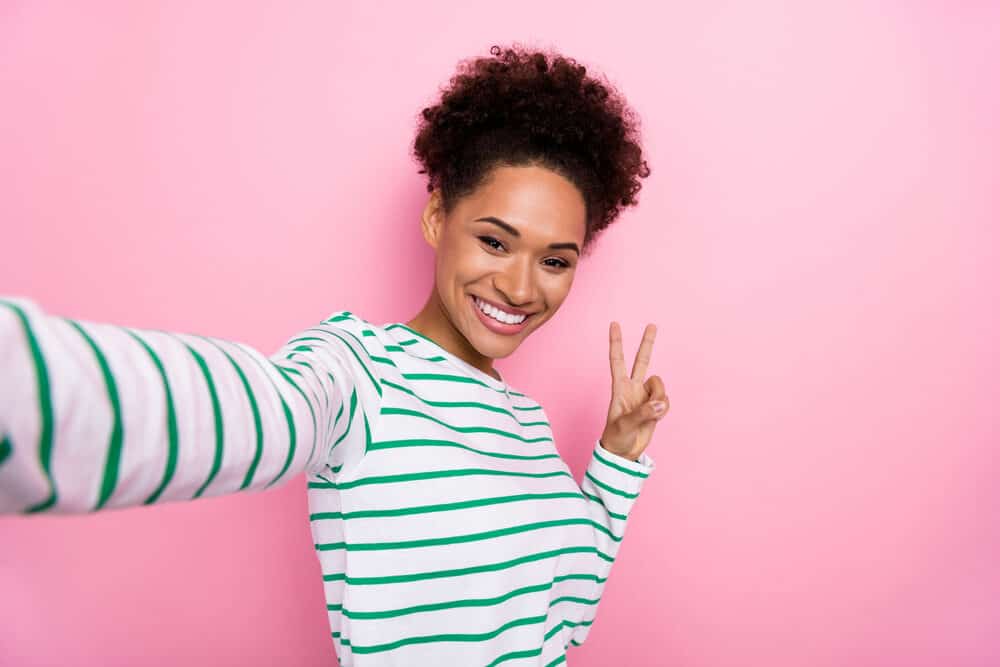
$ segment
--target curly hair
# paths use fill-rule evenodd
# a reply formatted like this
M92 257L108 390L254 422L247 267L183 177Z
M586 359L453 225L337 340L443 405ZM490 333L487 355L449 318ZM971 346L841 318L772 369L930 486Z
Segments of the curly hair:
M539 165L554 170L574 184L584 197L587 218L583 249L584 255L598 234L617 218L623 207L638 204L639 179L651 174L639 142L639 119L605 77L588 77L586 68L571 58L542 51L527 51L516 42L513 48L490 47L491 56L461 61L436 105L422 109L412 152L428 175L427 192L440 188L444 212L449 213L460 198L474 191L497 166Z

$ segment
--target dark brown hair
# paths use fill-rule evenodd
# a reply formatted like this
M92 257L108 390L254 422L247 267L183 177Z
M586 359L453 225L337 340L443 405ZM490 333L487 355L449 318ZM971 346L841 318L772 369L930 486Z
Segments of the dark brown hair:
M617 218L623 207L636 205L641 179L651 174L639 144L639 119L607 79L588 76L586 68L569 57L542 51L529 51L516 44L508 49L493 45L489 56L461 61L436 105L421 110L413 152L428 177L427 192L440 188L445 212L450 212L458 200L478 188L495 167L535 164L554 170L576 185L585 200L587 215L584 253L598 234Z

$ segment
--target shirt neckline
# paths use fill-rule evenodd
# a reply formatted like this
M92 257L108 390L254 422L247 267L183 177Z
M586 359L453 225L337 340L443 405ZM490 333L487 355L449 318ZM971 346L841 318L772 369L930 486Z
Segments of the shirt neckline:
M450 363L463 372L483 382L492 388L503 391L509 396L509 387L498 368L493 369L501 376L500 380L470 364L444 348L432 339L401 322L391 322L383 325L383 329L385 329L390 333L402 329L416 337L419 345L429 350L433 354L438 354L446 359ZM398 341L398 337L392 336Z

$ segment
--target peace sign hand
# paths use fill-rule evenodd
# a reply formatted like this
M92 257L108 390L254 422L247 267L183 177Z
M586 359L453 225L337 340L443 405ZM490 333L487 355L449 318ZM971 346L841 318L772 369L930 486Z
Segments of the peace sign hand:
M612 393L606 425L600 439L601 446L610 452L634 461L638 459L649 443L657 423L669 410L669 401L665 393L663 382L657 374L645 379L656 331L655 324L647 325L636 355L631 376L627 374L622 347L621 329L617 322L610 322L610 363L612 379Z

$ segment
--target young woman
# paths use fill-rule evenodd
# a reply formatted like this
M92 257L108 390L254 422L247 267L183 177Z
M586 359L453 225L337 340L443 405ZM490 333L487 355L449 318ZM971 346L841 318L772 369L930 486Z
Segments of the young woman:
M58 318L24 297L0 299L0 512L80 512L189 499L271 487L303 471L307 475L309 514L340 665L553 665L565 662L566 649L586 639L633 505L655 463L644 451L669 404L660 378L646 375L656 328L647 326L631 371L625 365L618 323L609 325L611 400L605 428L596 442L581 488L559 456L544 408L505 380L492 365L555 315L571 288L576 269L596 237L634 198L649 171L637 140L637 122L620 97L569 57L493 46L490 57L464 61L437 105L423 110L414 146L431 194L422 215L423 236L436 252L434 289L420 312L409 321L377 324L343 310L298 333L270 358L237 341Z

